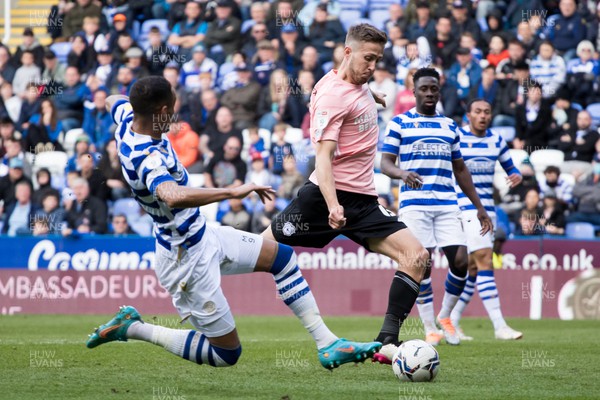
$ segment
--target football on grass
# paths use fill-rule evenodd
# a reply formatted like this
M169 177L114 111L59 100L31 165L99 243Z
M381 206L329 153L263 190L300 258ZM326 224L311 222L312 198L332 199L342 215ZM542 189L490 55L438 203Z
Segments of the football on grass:
M413 382L425 382L433 380L437 374L439 370L440 361L438 352L434 347L422 340L410 340L401 344L394 356L392 362L393 371L400 381Z

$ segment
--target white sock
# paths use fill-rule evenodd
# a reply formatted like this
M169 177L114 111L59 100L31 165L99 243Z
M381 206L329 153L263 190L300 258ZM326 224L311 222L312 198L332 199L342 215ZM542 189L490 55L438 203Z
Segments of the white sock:
M497 330L503 327L507 326L502 314L493 270L486 270L482 271L478 271L477 278L477 289L481 299L492 322L495 330Z
M131 339L141 340L162 346L168 351L178 356L182 357L186 340L190 330L177 329L173 329L151 324L149 323L135 322L130 325L127 331L126 336Z
M416 302L420 317L424 326L425 334L432 332L437 332L437 329L435 323L434 307L433 302L433 294L431 284L431 277L422 280L420 286L420 291Z
M442 319L450 317L450 314L458 301L463 291L466 282L467 276L461 277L457 276L450 271L448 271L446 280L445 285L445 293L443 298L442 305L438 318Z
M453 309L451 313L451 319L454 325L458 325L462 316L464 310L471 300L475 289L476 275L474 276L469 275L466 282L465 286L459 300Z

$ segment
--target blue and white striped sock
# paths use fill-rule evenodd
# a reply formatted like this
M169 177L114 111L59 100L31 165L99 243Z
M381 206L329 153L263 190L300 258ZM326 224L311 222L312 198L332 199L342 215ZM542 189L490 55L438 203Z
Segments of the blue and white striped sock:
M296 263L296 255L291 247L283 244L278 244L278 252L270 272L272 273L275 280L279 298L288 306L301 321L304 326L314 338L318 349L327 347L339 338L331 332L325 324L321 317L316 301L309 287Z
M425 330L426 334L430 332L436 332L434 309L433 298L433 293L431 283L431 277L430 277L421 281L419 294L417 298L416 302L420 317L423 323Z
M449 269L445 283L445 292L440 312L438 316L441 320L442 319L450 317L450 313L457 303L459 298L462 293L466 283L467 276L461 277L455 275Z
M453 309L451 313L451 319L454 324L457 325L461 318L464 310L471 300L474 293L477 275L468 275L466 283L462 293L457 303Z
M478 271L477 278L477 289L480 296L491 320L494 326L494 329L497 330L507 325L506 324L501 311L500 302L494 276L494 270L485 270L483 271Z
M235 349L226 349L214 346L210 344L207 337L203 334L193 330L173 329L147 323L135 322L128 328L127 337L133 339L144 340L163 347L168 351L187 360L201 364L206 364L215 367L226 367L234 365L240 357L242 349L240 346Z

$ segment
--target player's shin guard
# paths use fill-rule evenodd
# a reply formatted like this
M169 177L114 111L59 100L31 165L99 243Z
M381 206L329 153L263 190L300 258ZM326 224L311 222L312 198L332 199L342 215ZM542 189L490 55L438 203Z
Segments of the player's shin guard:
M465 286L467 277L466 274L466 270L462 277L455 274L460 272L449 270L446 278L445 285L445 291L441 309L438 318L442 319L450 317L450 314L452 310L456 305L462 293Z
M477 290L496 331L506 326L507 325L502 315L499 298L494 276L494 270L483 270L477 272Z
M399 330L402 324L410 312L419 292L419 284L407 274L401 271L397 271L392 282L389 293L388 306L381 330L376 340L384 344L398 341Z
M226 349L214 346L210 344L207 337L201 333L193 330L172 329L156 325L145 323L134 323L129 329L127 333L128 338L144 340L163 347L168 351L187 360L195 362L199 364L206 364L215 367L226 367L235 365L240 356L242 351L240 346L235 349Z
M420 317L424 326L425 332L426 333L438 331L435 325L435 318L433 302L433 293L431 283L431 277L426 277L428 278L422 280L420 286L420 290L416 302Z
M474 293L477 275L468 275L465 286L461 295L457 303L453 309L451 313L451 320L456 327L462 316L464 310L471 300Z
M276 258L270 271L275 279L278 295L300 320L304 326L314 338L318 349L324 348L336 341L339 338L329 330L322 319L316 302L308 284L303 277L301 272L296 263L296 255L291 247L283 244L278 244L278 250Z

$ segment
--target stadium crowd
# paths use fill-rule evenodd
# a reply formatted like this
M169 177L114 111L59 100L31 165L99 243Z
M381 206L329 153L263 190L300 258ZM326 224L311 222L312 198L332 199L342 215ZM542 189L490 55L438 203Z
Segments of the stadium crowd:
M498 187L497 202L505 231L523 235L564 235L567 222L588 222L600 229L600 100L600 2L565 0L498 1L346 0L277 0L271 3L247 0L190 1L186 0L62 0L50 11L48 30L54 44L41 47L31 27L24 30L21 44L13 51L0 43L0 210L3 235L152 234L152 220L133 203L122 174L113 135L116 127L104 106L107 95L128 93L135 80L148 75L163 75L177 92L176 120L155 122L169 137L181 163L190 171L192 183L210 187L225 187L251 181L276 187L278 198L263 205L255 198L225 201L209 216L216 222L259 233L291 199L315 166L310 144L308 103L315 83L343 60L345 32L353 22L370 22L386 31L390 39L370 85L373 91L385 94L387 105L378 109L382 140L389 119L415 106L411 76L418 68L433 65L442 75L442 98L437 111L464 125L466 106L472 98L484 98L493 105L493 127L500 128L519 159L514 159L525 178L518 188ZM397 184L381 178L380 202L393 211L397 206Z

